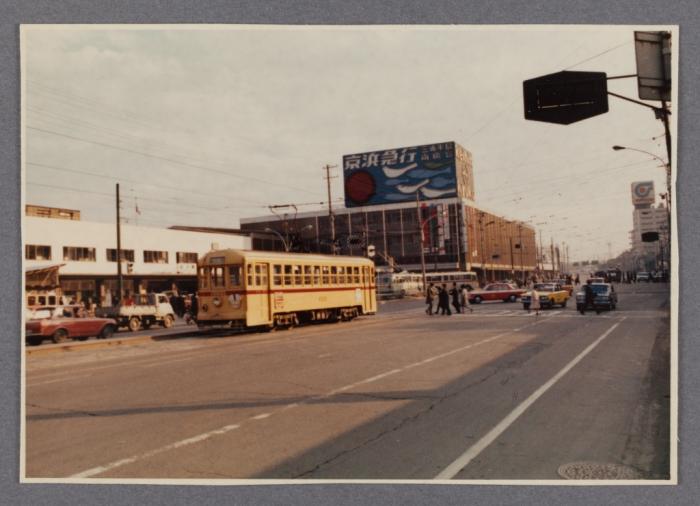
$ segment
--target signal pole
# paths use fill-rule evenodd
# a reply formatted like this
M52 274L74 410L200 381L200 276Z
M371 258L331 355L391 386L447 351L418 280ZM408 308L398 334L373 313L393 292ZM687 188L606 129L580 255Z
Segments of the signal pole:
M326 164L323 168L326 172L325 178L327 181L328 205L329 218L331 230L332 252L333 256L336 254L335 233L335 228L334 217L332 209L331 192L331 187L330 180L338 176L330 176L330 169L338 166Z
M123 298L123 283L122 266L121 241L120 218L120 187L118 182L116 185L116 232L117 246L116 250L117 270L117 288L120 304Z
M423 243L424 243L423 232L423 226L420 205L419 193L416 191L416 200L417 222L419 229L419 246L421 262L422 279L424 295L427 295L426 274L426 270L424 250Z

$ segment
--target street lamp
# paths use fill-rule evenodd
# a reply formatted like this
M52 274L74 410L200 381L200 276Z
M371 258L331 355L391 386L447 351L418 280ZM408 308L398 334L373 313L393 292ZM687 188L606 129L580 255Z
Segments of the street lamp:
M616 151L625 150L629 150L639 152L650 156L662 163L666 172L666 185L667 189L666 196L667 220L668 224L667 237L668 260L669 258L668 266L670 270L671 221L671 164L653 153L640 149L617 145L615 145L611 148ZM670 151L669 153L669 161L670 159Z

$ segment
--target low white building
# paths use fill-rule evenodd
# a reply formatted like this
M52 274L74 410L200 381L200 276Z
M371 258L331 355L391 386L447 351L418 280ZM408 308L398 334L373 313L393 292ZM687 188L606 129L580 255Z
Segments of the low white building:
M103 301L117 290L116 224L88 222L77 219L60 219L48 217L25 216L23 233L24 267L30 269L61 265L59 271L61 290L64 296L85 300L89 297L96 301ZM132 293L138 292L172 290L192 292L196 289L196 263L199 256L212 249L226 248L251 249L251 241L247 235L234 233L173 229L166 229L125 224L121 226L122 269L125 291Z

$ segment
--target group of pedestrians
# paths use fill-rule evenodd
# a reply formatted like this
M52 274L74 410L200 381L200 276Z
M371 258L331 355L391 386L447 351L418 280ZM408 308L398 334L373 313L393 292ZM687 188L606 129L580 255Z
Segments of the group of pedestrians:
M447 315L451 315L450 304L451 303L456 313L462 313L467 311L474 312L469 303L468 290L466 285L457 286L456 281L449 290L444 282L441 286L436 286L431 282L426 292L426 314L431 315L436 314Z

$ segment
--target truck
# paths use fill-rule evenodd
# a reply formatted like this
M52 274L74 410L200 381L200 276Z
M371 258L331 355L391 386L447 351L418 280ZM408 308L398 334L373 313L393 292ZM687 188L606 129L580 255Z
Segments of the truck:
M113 306L109 306L96 309L96 316L114 319L119 327L127 327L130 331L135 332L141 328L148 329L154 324L159 324L166 328L172 327L175 317L173 309L166 294L162 293L137 294L132 298L125 298L119 305Z

